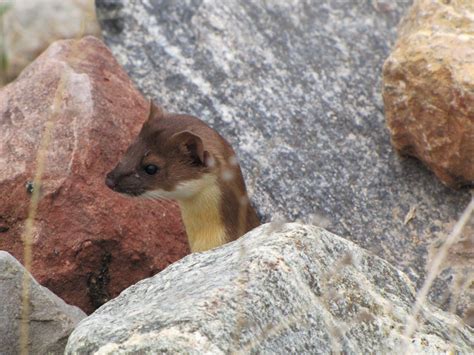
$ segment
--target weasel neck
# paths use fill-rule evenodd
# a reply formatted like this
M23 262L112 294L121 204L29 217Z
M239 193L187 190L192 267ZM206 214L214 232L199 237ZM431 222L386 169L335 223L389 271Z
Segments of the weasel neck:
M226 243L228 240L220 211L221 193L216 180L211 183L190 198L178 200L184 225L186 230L191 251L196 252L208 250Z

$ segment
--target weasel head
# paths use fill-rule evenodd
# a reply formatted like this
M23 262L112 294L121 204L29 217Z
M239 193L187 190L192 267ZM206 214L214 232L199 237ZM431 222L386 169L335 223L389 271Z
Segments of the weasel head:
M144 124L137 138L128 148L117 166L107 174L106 185L114 191L131 196L140 196L154 198L185 200L191 198L214 180L209 178L215 170L216 160L204 147L203 139L189 127L178 119L172 118L166 118L165 114L151 102L149 118Z

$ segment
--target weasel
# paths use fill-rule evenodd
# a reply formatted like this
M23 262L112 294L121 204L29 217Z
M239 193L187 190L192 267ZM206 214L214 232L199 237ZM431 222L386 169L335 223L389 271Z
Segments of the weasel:
M117 166L107 174L105 182L108 187L117 192L131 196L138 196L156 199L173 199L178 201L191 252L205 251L236 239L260 224L256 212L250 203L242 173L235 154L229 143L214 130L197 118L189 115L166 113L150 101L149 116L136 139L128 148Z

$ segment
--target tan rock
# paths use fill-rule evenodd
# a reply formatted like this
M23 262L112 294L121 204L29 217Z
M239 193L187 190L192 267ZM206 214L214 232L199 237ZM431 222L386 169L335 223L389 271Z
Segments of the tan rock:
M47 156L40 204L35 224L33 250L34 256L32 273L37 280L68 302L89 312L130 285L161 270L187 253L188 247L178 208L175 204L126 198L108 189L104 182L106 172L113 168L147 117L148 103L134 87L125 73L102 42L92 37L55 42L23 72L16 81L3 88L0 95L0 248L9 252L22 262L23 244L21 238L30 200L28 185L34 178L37 152L47 122L53 123L53 128Z
M94 0L1 0L0 11L4 13L0 17L3 23L1 30L4 43L0 50L1 57L4 62L0 69L0 78L2 82L8 82L12 80L31 62L53 42L60 39L78 38L87 35L100 36L100 29L96 17Z
M415 0L414 4L400 26L398 40L392 53L386 61L383 70L383 94L387 123L391 133L393 146L401 153L417 157L436 174L442 182L452 187L457 187L474 184L474 0Z

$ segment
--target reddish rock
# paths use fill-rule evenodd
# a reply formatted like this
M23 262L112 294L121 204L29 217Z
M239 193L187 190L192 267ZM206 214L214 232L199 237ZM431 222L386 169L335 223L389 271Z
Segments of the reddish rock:
M116 296L125 288L141 279L151 276L188 253L188 247L177 204L122 197L104 186L105 173L112 169L147 117L148 103L135 88L126 74L103 43L91 36L78 41L72 40L55 42L38 59L25 69L17 80L0 91L0 197L0 249L8 251L21 261L23 257L22 233L27 215L30 196L27 186L34 176L37 152L46 121L55 122L45 166L44 180L34 233L32 273L38 281L68 302L90 312L107 300ZM55 97L58 104L55 112L54 103Z
M474 2L416 0L400 27L398 40L392 53L385 63L383 73L383 92L386 116L394 147L402 153L414 156L421 160L446 184L453 187L474 184L474 21Z

